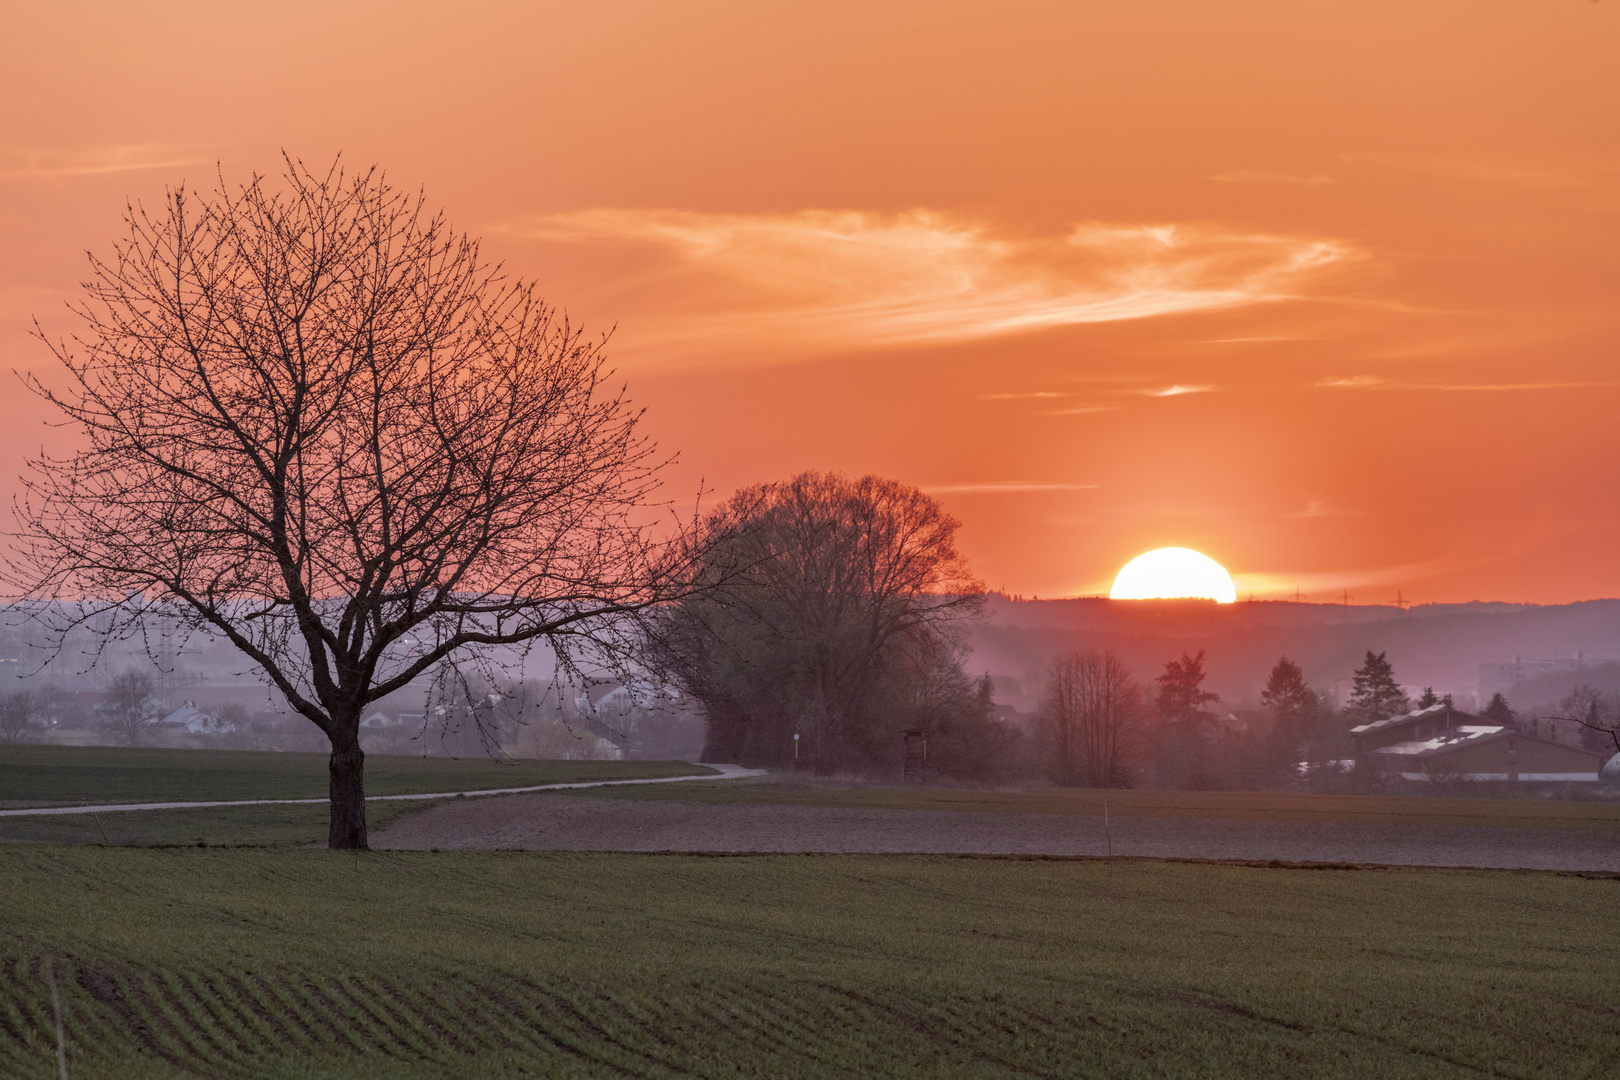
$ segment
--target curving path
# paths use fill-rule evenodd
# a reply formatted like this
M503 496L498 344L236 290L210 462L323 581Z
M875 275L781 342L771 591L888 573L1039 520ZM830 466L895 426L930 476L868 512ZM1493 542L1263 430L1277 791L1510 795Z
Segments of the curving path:
M665 777L559 783L525 787L377 796L368 796L367 801L437 800L464 797L511 795L550 791L622 785L736 779L766 775L766 770L746 768L734 765L704 763L704 767L717 770L718 775L692 775ZM192 801L121 804L88 804L77 806L0 810L0 817L58 815L155 810L176 810L263 805L303 805L328 803L326 798L307 799L269 799L222 801Z

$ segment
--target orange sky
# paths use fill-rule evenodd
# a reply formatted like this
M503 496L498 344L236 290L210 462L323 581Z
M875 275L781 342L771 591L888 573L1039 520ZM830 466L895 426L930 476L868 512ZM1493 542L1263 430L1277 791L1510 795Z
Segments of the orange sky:
M108 250L126 197L157 202L166 184L277 169L279 147L321 164L337 151L415 187L588 326L618 325L613 353L662 446L682 453L671 487L684 498L702 479L719 492L812 467L884 474L934 490L963 522L962 544L986 583L1029 596L1101 593L1127 558L1158 545L1194 546L1227 565L1243 593L1383 600L1568 600L1620 595L1620 6L1583 0L1278 2L428 4L14 4L0 84L0 349L7 367L44 369L49 357L25 333L31 315L59 330L87 249ZM7 492L27 450L60 438L14 382L0 424Z

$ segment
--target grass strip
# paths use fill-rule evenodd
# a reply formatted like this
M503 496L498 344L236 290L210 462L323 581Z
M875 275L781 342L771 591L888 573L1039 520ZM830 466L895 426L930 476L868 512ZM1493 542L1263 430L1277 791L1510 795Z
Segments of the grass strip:
M867 809L1036 814L1103 817L1105 805L1110 816L1181 819L1212 819L1273 822L1596 829L1620 830L1620 798L1522 800L1431 796L1349 795L1277 791L1175 791L1151 789L1099 789L1051 788L1015 790L806 782L779 776L766 781L740 781L719 785L672 783L652 787L583 789L565 794L607 799L693 802L708 805L794 805Z
M327 758L325 754L39 745L0 746L0 806L318 798L327 796ZM684 762L626 761L569 761L473 758L462 759L369 755L366 762L367 795L376 796L487 789L602 780L712 775L714 770Z

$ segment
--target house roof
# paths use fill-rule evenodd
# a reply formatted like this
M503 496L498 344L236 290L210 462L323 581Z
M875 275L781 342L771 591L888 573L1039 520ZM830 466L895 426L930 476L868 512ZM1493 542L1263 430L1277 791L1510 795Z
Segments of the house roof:
M1406 758L1424 758L1452 751L1464 746L1483 744L1514 734L1522 741L1556 746L1563 750L1589 755L1597 762L1603 757L1581 748L1516 732L1504 726L1492 725L1463 725L1425 740L1412 740L1393 744L1375 749L1371 753Z
M586 688L584 698L593 706L600 703L604 698L622 691L627 694L629 692L621 682L604 682L591 685Z
M1464 725L1427 739L1406 741L1379 748L1371 752L1378 754L1421 757L1455 749L1462 746L1489 742L1508 733L1507 727L1494 725Z
M1381 720L1352 727L1349 733L1353 735L1362 735L1385 730L1424 719L1451 713L1472 719L1472 714L1464 713L1448 702L1442 701L1423 709L1416 710Z
M183 705L164 716L161 722L173 724L182 724L190 731L195 732L205 730L212 718L188 703Z

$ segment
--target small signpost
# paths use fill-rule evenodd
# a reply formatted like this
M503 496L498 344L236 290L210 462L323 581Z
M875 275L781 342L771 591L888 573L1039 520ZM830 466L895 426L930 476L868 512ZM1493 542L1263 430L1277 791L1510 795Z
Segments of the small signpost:
M798 771L800 759L800 734L795 732L793 736L793 769Z
M927 733L923 727L903 730L904 757L903 762L903 778L906 783L926 783L928 762Z

